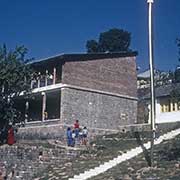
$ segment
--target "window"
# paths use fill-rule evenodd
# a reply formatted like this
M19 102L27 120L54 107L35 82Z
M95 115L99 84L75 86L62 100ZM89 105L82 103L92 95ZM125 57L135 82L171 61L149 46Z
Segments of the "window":
M162 99L160 102L161 108L161 112L170 112L171 110L171 105L170 107L171 103L170 105L170 100L166 99Z
M161 112L163 113L164 112L168 112L179 111L180 109L180 102L178 102L175 100L170 99L166 98L160 100Z

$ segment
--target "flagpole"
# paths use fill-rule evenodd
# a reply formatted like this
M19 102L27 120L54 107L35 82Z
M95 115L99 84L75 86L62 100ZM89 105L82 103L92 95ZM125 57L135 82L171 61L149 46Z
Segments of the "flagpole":
M151 166L153 166L154 154L154 147L155 131L156 130L155 123L155 96L154 79L154 68L153 45L153 36L152 19L152 5L154 1L155 0L147 0L148 5L149 5L148 22L149 41L149 57L150 73L151 89L151 107L150 111L151 123L151 129L152 133L151 142Z

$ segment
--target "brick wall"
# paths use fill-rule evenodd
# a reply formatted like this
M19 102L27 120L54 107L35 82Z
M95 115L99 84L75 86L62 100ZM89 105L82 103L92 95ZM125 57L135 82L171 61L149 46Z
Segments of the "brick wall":
M100 90L110 92L117 93L134 97L138 96L137 95L137 89L136 68L135 57L118 57L120 58L100 59L96 60L76 61L66 61L62 68L62 83L67 84L73 85Z

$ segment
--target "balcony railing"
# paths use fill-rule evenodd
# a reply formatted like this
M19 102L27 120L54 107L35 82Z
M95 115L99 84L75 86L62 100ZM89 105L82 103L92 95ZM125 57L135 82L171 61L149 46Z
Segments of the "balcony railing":
M51 76L50 78L46 77L48 78L43 77L36 79L32 79L31 82L31 89L42 87L54 84L53 82L53 78Z
M46 73L45 74L41 74L40 72L36 74L34 78L32 78L31 83L31 89L33 89L43 87L50 85L55 84L58 82L59 83L60 81L58 77L56 75L56 68L53 69L53 74L50 74L46 69Z

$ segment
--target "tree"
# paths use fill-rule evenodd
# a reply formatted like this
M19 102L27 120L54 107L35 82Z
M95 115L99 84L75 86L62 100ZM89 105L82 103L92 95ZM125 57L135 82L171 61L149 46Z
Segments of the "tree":
M180 83L180 66L177 66L175 72L174 73L174 77L175 83Z
M174 73L174 79L175 83L180 83L180 68L179 64L176 68L176 69ZM178 55L179 55L178 59L180 62L180 40L178 37L176 40L176 44L178 48Z
M99 51L98 47L99 49L98 44L98 42L94 40L88 40L86 44L86 48L88 53L96 53Z
M180 104L180 85L178 84L174 84L172 87L172 91L170 92L170 96L173 102L176 102L178 105L179 108Z
M95 40L88 40L86 44L87 52L89 53L106 52L118 52L123 51L128 52L130 51L129 47L131 42L131 35L129 32L122 29L113 28L105 32L100 33L99 37L99 41L98 42Z
M173 80L174 84L172 86L172 92L171 90L170 94L172 101L176 102L176 104L177 102L179 107L180 105L180 83L179 85L180 81L180 67L178 64L174 72L174 80L173 78L174 82ZM179 40L177 37L176 42L178 48L179 60L180 62L180 39Z
M0 47L0 128L2 128L10 122L14 122L17 121L17 117L18 112L14 107L14 103L15 97L20 96L21 91L22 92L26 92L29 88L29 86L32 72L31 68L25 63L29 60L24 58L26 53L27 53L27 49L24 46L16 47L15 50L7 50L6 46L4 45Z
M178 38L177 37L176 42L178 48L179 60L180 62L180 38Z

